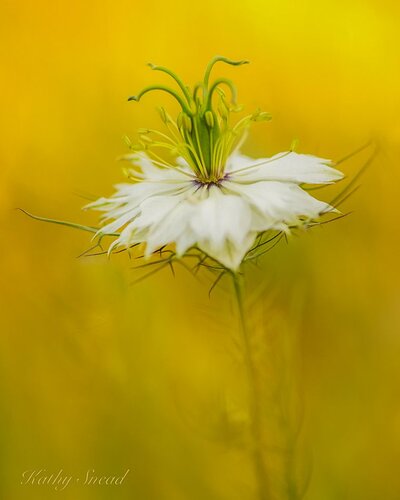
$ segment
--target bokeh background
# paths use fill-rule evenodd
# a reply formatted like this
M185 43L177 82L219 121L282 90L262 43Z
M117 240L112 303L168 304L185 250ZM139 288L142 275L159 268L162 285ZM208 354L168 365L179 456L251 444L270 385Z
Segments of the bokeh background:
M160 95L150 95L139 104L125 100L158 76L144 65L149 61L174 68L189 84L197 82L208 59L216 54L249 59L252 65L239 68L217 67L215 74L236 78L240 100L250 112L258 106L274 115L273 122L256 126L244 149L249 155L268 155L287 149L295 137L300 140L298 151L339 159L371 140L375 145L340 166L351 179L374 151L378 151L361 182L361 188L341 208L352 215L292 239L266 255L261 271L248 273L249 312L258 335L267 439L265 458L275 498L299 498L284 492L287 481L304 486L311 471L306 500L396 500L400 498L400 325L398 200L400 139L400 97L399 4L386 0L319 1L266 0L182 2L146 1L2 0L0 17L1 89L0 191L2 242L0 249L1 300L0 375L1 499L63 499L214 500L254 500L254 480L243 429L246 425L242 369L237 350L237 327L228 280L208 299L209 278L202 274L200 283L180 270L174 279L169 270L132 287L135 272L128 258L75 258L90 245L90 234L33 221L14 209L20 207L37 214L95 225L95 215L79 211L86 198L112 193L112 185L122 180L121 164L114 160L126 151L122 136L135 137L136 128L160 125L155 106L162 103L175 112L174 103ZM130 468L130 474L119 488L72 486L59 493L47 486L21 486L22 471L43 469L81 476L93 469L100 475L118 475ZM279 422L289 405L290 420L302 430L295 445ZM338 191L320 191L323 200Z

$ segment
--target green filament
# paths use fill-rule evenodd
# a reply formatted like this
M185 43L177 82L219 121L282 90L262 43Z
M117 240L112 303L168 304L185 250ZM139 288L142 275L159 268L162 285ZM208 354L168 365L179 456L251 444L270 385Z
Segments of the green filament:
M163 85L155 85L153 86L149 86L143 89L136 95L129 97L127 101L140 101L141 97L147 93L153 91L158 90L163 91L173 96L178 102L184 111L189 114L193 114L191 110L179 95L177 92Z
M162 158L152 152L152 148L164 148L177 155L181 156L188 164L199 182L206 184L211 183L217 183L223 178L227 160L235 147L241 140L251 122L270 120L270 114L258 111L243 118L232 127L229 123L230 113L241 110L236 104L237 100L237 91L233 82L229 79L222 77L216 79L210 85L210 75L215 64L219 62L234 66L248 64L246 60L235 61L222 56L216 56L208 63L202 82L196 84L192 91L176 73L165 67L149 64L152 70L164 73L171 77L180 89L176 90L164 85L153 85L146 87L134 96L130 97L128 101L138 101L147 93L157 90L162 91L172 96L182 108L175 122L163 107L158 108L162 120L166 126L170 135L153 130L141 129L139 145L131 146L137 152L144 151L159 165L170 166L169 162L164 162ZM227 104L222 86L227 86L231 94L231 104ZM218 99L213 98L216 92L220 95Z

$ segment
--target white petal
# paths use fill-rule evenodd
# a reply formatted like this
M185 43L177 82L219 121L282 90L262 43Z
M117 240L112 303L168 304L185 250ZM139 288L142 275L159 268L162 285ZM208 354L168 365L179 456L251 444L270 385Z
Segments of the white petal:
M135 226L137 229L141 229L159 224L187 195L184 193L170 193L172 194L154 196L142 202L139 207L140 214L135 221Z
M244 257L253 245L257 233L253 232L248 232L240 244L233 243L229 240L225 240L223 244L217 247L213 241L203 241L199 246L204 252L229 269L233 271L237 271Z
M316 218L323 213L335 210L329 204L320 201L314 198L295 184L271 181L263 181L250 184L241 184L233 182L224 182L224 186L232 192L242 196L254 208L257 222L255 225L253 220L253 228L259 230L264 230L277 227L277 225L297 223L300 216L304 216L310 218Z
M154 163L146 153L137 153L132 155L131 156L131 163L139 167L142 173L141 174L144 180L148 180L162 182L167 182L171 181L178 182L185 182L191 179L195 179L195 176L188 165L183 162L176 162L176 167L167 168L167 167L163 168ZM137 170L133 170L133 175L138 175Z
M178 256L182 256L186 251L197 243L197 239L195 233L191 229L189 224L187 224L185 230L181 232L181 234L176 237L176 252Z
M96 234L97 235L104 234L108 234L115 233L129 222L131 222L137 215L140 209L136 208L137 209L128 209L125 213L114 220L110 223L102 227Z
M144 181L136 183L115 185L116 191L110 198L102 198L85 206L84 209L94 209L107 212L107 218L115 218L120 215L119 210L125 211L125 207L129 207L133 208L137 206L145 200L153 196L157 196L161 194L165 194L174 193L181 190L185 190L193 186L187 179L185 183L179 182L158 182Z
M251 217L251 213L247 203L239 197L223 193L219 187L211 186L208 190L209 196L199 203L191 221L191 226L194 232L197 234L200 241L207 240L213 241L217 245L222 245L225 239L229 239L233 242L241 243L244 238L250 229Z
M237 196L223 193L219 187L211 186L208 190L208 197L197 204L190 220L190 226L194 233L199 247L212 257L231 269L236 269L254 240L255 235L251 232L251 222L252 218L251 211L246 201Z
M158 248L169 243L177 243L177 254L182 254L191 246L196 243L196 239L190 228L190 218L192 213L193 205L189 203L183 198L168 210L170 211L159 212L157 216L157 220L150 226L146 240L146 255L149 255ZM142 212L144 213L152 209L150 205Z
M237 154L230 158L228 162L228 171L232 179L238 182L254 182L268 180L274 181L293 182L299 184L303 183L314 184L325 184L334 182L343 178L343 174L339 171L331 167L332 161L316 157L311 155L299 154L292 152L284 152L270 158L252 159L243 155Z
M155 229L172 210L183 200L197 189L191 180L173 182L168 178L168 182L144 181L133 184L125 184L118 186L117 192L110 198L103 198L87 206L106 212L104 220L111 220L113 221L99 229L98 234L110 234L122 229L120 236L113 245L128 245L138 242L139 234L144 242L151 230ZM171 238L168 242L175 241Z

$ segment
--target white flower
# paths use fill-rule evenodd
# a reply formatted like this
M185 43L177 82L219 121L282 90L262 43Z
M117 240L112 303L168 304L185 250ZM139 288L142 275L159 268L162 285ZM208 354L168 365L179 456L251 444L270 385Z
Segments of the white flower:
M180 88L182 95L164 85L147 87L130 100L138 100L149 91L162 90L173 96L181 104L182 111L175 122L161 107L161 117L168 130L167 134L154 130L141 130L139 145L130 145L135 152L128 158L139 171L133 168L127 172L132 182L118 185L116 193L109 198L102 198L86 207L104 211L103 225L96 236L119 233L118 237L109 248L110 252L118 246L127 247L145 242L147 256L165 245L174 244L178 258L194 246L232 271L236 271L258 235L267 230L288 231L290 227L301 225L335 209L327 203L317 200L301 188L302 184L327 184L342 179L342 174L331 166L331 161L308 155L286 152L270 158L252 159L237 152L250 123L271 119L268 113L258 111L241 119L233 126L228 125L230 112L238 110L235 104L236 89L230 80L221 77L209 85L210 71L218 61L233 65L241 65L247 61L236 62L217 55L207 66L203 81L190 90L175 73L163 67L152 66L152 69L166 73L173 78ZM160 148L166 149L176 159L169 163L158 153ZM224 92L220 88L221 84L227 86L232 94L233 105L227 103Z
M119 185L115 194L109 198L101 198L87 207L105 211L105 226L100 230L100 234L109 234L121 230L120 236L114 241L110 248L146 242L146 256L165 245L175 243L177 256L182 256L191 246L196 246L226 267L236 271L259 233L271 229L284 230L303 223L303 218L314 219L334 209L328 204L316 199L301 188L300 184L326 184L339 180L343 175L329 165L329 161L312 156L290 152L280 154L268 159L255 160L239 154L232 155L228 160L223 178L218 182L200 183L189 167L180 160L180 166L175 169L161 168L153 164L149 158L144 156L135 160L141 169L139 182Z

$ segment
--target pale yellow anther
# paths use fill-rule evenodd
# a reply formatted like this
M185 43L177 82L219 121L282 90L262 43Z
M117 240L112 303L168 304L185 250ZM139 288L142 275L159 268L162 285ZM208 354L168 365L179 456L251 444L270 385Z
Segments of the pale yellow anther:
M191 133L192 129L192 121L190 117L184 113L182 113L182 117L183 125L188 132Z
M205 115L205 119L207 124L209 128L213 128L215 123L213 113L210 111L206 111Z

